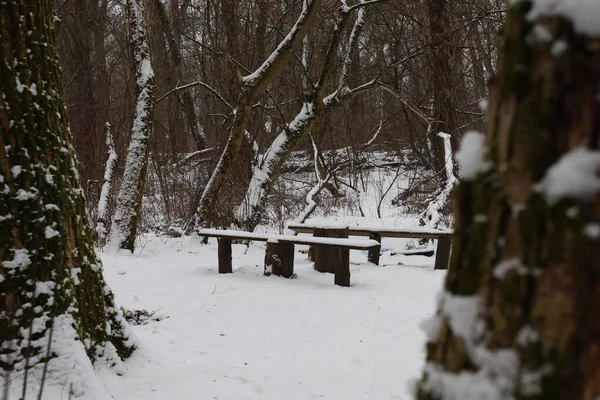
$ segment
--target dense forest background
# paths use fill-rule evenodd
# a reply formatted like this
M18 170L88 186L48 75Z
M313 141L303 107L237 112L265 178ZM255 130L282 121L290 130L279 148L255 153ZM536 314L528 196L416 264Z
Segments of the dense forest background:
M250 229L277 216L264 212L256 222L238 223L235 210L242 204L258 158L301 112L313 88L322 83L325 96L335 93L337 84L362 89L317 116L315 123L301 138L273 175L275 179L286 169L317 171L315 180L331 173L322 196L340 198L340 187L357 189L356 182L361 171L374 163L365 161L364 155L378 151L389 156L413 178L397 203L414 205L420 213L445 184L443 142L436 133L449 132L454 151L463 131L483 129L483 104L487 95L487 80L493 73L506 1L480 0L371 1L344 16L343 9L353 7L352 2L325 0L319 7L300 48L253 103L246 136L212 208L210 225L228 225L235 222ZM303 1L271 0L236 1L230 0L148 0L143 2L150 58L155 76L153 131L150 137L145 189L143 210L161 218L141 218L142 229L190 226L202 194L227 141L236 105L243 89L243 77L258 69L288 34L306 6ZM113 139L118 158L104 218L113 213L133 127L136 104L136 66L131 24L123 1L66 0L55 4L60 23L58 47L70 124L80 163L80 170L92 217L97 221L101 189L105 179L108 144ZM278 210L297 203L307 192L282 193L284 185L270 189L267 205L277 204ZM290 159L304 155L305 163L292 163ZM289 210L290 218L299 211ZM107 142L108 129L112 138Z

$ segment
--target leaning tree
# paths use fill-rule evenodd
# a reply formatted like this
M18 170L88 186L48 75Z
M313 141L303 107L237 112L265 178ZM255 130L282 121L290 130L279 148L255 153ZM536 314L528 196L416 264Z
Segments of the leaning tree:
M428 336L426 367L415 394L418 399L597 399L600 394L600 225L600 180L597 174L600 167L600 110L598 92L600 81L600 28L597 23L600 7L597 2L538 1L513 2L508 12L497 76L491 81L485 136L474 133L466 134L457 155L463 178L455 194L455 231L453 255L436 316L423 324Z
M93 360L100 358L116 361L129 355L134 348L128 341L124 320L103 280L101 263L94 250L91 230L85 207L85 201L78 177L76 156L72 147L66 112L62 99L61 75L56 50L56 22L53 0L0 1L0 183L0 366L4 377L35 368L54 372L64 351L72 358L77 348Z

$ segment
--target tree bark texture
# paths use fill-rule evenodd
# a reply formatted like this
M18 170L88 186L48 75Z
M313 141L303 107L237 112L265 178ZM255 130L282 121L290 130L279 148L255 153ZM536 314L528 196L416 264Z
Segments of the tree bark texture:
M487 156L493 167L479 173L475 179L461 182L455 194L455 231L450 267L436 317L424 323L428 334L427 362L423 376L417 387L417 399L462 399L477 398L500 399L597 399L600 394L600 269L599 245L600 197L597 192L588 198L566 194L552 201L541 188L549 168L568 152L585 146L598 157L600 126L600 108L598 104L598 89L600 82L600 39L577 34L568 20L554 16L542 16L531 22L527 17L531 2L519 2L512 5L508 13L497 74L490 87L490 100L486 118L486 136Z
M85 199L80 185L75 154L71 141L62 94L61 76L56 51L56 31L53 2L42 0L19 1L9 0L0 3L0 154L0 341L3 345L0 351L0 368L5 371L21 370L33 367L57 355L48 345L53 327L75 329L75 337L83 343L90 359L114 353L122 358L130 355L132 348L127 342L124 319L115 306L112 293L103 282L101 263L94 250L92 232L85 208Z

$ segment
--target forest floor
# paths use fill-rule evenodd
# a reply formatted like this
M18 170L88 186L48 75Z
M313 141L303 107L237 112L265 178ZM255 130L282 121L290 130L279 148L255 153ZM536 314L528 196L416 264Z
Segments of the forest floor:
M406 240L383 239L382 268L368 263L364 252L351 251L351 287L344 288L333 285L333 275L315 272L305 255L297 251L295 262L296 280L263 276L264 243L233 246L233 274L221 275L217 274L217 247L214 239L207 245L201 245L196 238L164 238L149 236L142 239L135 255L103 254L105 278L115 293L117 304L128 310L145 309L164 319L137 326L132 326L139 348L124 365L125 373L120 377L111 370L99 370L100 384L112 398L121 400L254 399L411 399L408 381L419 376L424 358L425 335L417 325L435 311L435 298L443 283L445 271L433 271L434 257L390 255L390 250L403 248Z

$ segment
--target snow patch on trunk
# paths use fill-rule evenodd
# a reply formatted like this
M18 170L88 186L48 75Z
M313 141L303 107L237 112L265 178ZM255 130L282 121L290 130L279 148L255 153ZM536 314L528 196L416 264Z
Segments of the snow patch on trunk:
M544 195L547 201L550 205L554 204L563 198L568 198L586 200L591 200L600 189L600 180L596 174L600 168L600 152L583 147L578 147L563 155L556 163L549 167L543 179L534 186L534 190Z
M474 131L467 131L464 135L461 141L459 149L456 154L456 160L459 164L459 168L462 179L466 181L471 181L475 179L478 174L487 172L491 166L491 162L486 159L486 153L485 138L482 133Z

